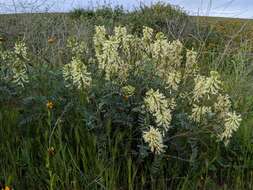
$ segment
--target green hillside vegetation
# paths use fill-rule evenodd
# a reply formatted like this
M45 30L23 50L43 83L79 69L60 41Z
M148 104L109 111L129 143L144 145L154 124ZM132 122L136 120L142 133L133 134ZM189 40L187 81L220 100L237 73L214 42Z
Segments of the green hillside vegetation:
M35 189L40 190L71 189L80 190L87 189L126 190L207 189L236 190L243 189L248 190L253 189L253 147L252 143L253 105L252 27L252 20L206 17L192 17L179 7L158 3L151 6L142 6L130 12L124 10L120 7L101 7L94 10L77 9L69 13L48 13L0 15L0 189Z

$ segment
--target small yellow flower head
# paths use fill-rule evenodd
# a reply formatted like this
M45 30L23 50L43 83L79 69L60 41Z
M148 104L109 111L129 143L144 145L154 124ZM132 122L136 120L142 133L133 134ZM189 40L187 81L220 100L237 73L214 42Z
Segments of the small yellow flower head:
M56 42L56 37L49 37L48 39L48 43L50 44L54 44L52 43Z
M143 134L143 138L146 143L148 143L149 146L151 151L156 154L159 154L164 152L164 148L166 147L163 143L162 134L158 131L160 130L153 128L155 127L150 126L150 127L149 131L144 132Z
M51 155L51 157L55 155L56 151L54 147L50 147L49 149L48 147L48 153L50 157Z
M53 109L54 105L52 101L48 101L46 105L48 107L46 108L50 110Z
M0 43L1 43L5 42L5 38L1 37L0 38Z
M4 187L0 187L1 189L2 190L11 190L13 189L8 186L2 186Z
M7 186L6 186L4 190L11 190L11 188Z

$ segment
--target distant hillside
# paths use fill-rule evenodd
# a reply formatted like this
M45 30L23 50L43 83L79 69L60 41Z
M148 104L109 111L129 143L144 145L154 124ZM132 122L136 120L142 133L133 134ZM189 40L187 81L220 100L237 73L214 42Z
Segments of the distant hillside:
M69 13L44 13L32 14L0 15L0 36L4 37L9 43L21 38L25 40L28 44L34 48L46 46L46 39L51 36L59 38L62 45L68 36L77 35L80 37L91 38L93 31L95 25L105 25L110 32L115 25L125 25L132 33L140 33L143 26L148 26L153 28L157 31L161 31L168 35L169 40L178 38L185 42L186 45L197 48L201 45L208 49L217 50L224 47L227 43L236 48L243 42L252 43L253 35L253 20L249 19L222 18L218 17L211 17L189 16L180 8L166 4L158 3L150 7L144 6L131 12L126 12L120 7L113 8L109 7L104 7L94 10L77 9Z

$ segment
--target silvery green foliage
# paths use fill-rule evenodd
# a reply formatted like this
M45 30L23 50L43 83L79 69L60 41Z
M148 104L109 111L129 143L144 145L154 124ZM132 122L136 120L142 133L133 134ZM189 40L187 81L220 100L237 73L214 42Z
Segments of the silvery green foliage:
M104 79L113 84L128 86L130 81L138 80L142 83L131 84L135 90L134 96L141 101L135 104L140 104L141 125L144 131L143 136L144 140L149 146L151 151L155 153L161 153L165 151L165 146L162 139L166 137L168 133L173 126L173 121L179 118L176 114L187 116L188 123L192 123L200 129L207 128L220 140L224 142L228 142L233 133L237 130L240 124L241 117L232 110L229 96L225 94L218 71L211 71L209 75L204 75L201 73L198 65L197 54L194 50L184 50L183 44L178 40L169 42L164 34L159 31L156 35L151 28L144 27L142 36L129 35L125 27L115 27L113 35L108 35L104 26L97 26L94 38L95 55L99 71L104 75ZM182 59L185 55L186 59Z

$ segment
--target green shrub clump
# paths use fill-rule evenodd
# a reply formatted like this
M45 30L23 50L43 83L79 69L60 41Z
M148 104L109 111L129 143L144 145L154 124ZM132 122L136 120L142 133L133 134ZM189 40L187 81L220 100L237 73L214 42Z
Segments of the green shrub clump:
M99 103L104 114L111 118L112 125L118 125L125 126L125 121L124 116L130 117L133 125L143 133L144 140L154 153L160 153L165 151L165 147L169 147L169 139L172 134L167 132L172 130L174 136L179 132L190 130L197 130L204 131L213 136L217 139L227 143L234 132L238 129L241 119L231 108L230 98L223 89L220 77L218 71L211 71L208 76L201 74L197 58L197 54L194 50L184 49L183 44L178 40L169 42L164 34L160 32L156 33L150 28L144 27L142 36L140 37L128 33L126 27L115 27L114 35L108 35L104 26L97 26L94 41L95 57L89 57L85 63L82 57L85 51L85 46L82 42L80 44L69 41L69 46L72 50L73 57L71 62L63 66L62 72L65 86L68 88L84 92L89 100L92 93L96 92L97 87L103 86L100 90L99 94L94 94ZM26 63L29 59L27 57L27 49L24 43L20 42L15 45L14 51L9 53L3 52L2 55L3 59L8 62L1 67L2 75L0 77L11 81L17 85L23 87L29 82L28 71ZM118 103L128 107L127 113L123 113L114 112ZM102 98L108 95L109 101Z
M97 86L103 86L100 90L107 93L95 95L102 107L104 114L111 119L112 125L126 127L124 117L127 116L132 122L131 124L143 134L143 139L148 145L152 152L157 153L165 152L165 147L169 147L169 141L170 137L179 133L190 130L204 132L214 137L219 141L228 142L234 131L238 129L241 119L231 108L231 103L229 97L223 89L221 80L217 71L211 71L208 77L200 73L196 52L192 50L184 49L182 44L179 40L169 42L163 33L159 32L156 35L151 28L144 27L143 31L143 35L139 37L128 33L125 27L116 27L113 35L108 35L105 28L97 25L94 40L95 56L90 58L87 63L83 63L78 54L74 54L71 63L64 66L63 75L65 80L66 86L83 91L89 96ZM122 113L117 112L117 104L121 104L128 107L127 112L123 110ZM107 100L100 99L106 96L110 99ZM139 144L143 144L140 139Z
M109 147L110 151L102 160L124 150L123 146L128 147L125 152L131 152L131 163L140 159L147 164L155 158L161 159L167 163L166 159L171 156L192 162L197 158L201 159L201 147L198 152L194 147L199 146L205 142L205 146L211 146L221 143L228 144L231 137L240 125L241 116L232 109L232 103L229 96L225 90L223 82L218 72L214 70L203 72L198 61L198 55L196 51L185 48L179 40L169 41L163 32L155 32L152 28L144 27L141 35L134 35L128 32L126 27L115 27L113 33L109 34L104 26L96 26L93 41L93 47L89 48L85 42L78 42L76 38L69 38L67 45L71 59L66 65L42 65L32 61L24 42L17 42L13 50L1 50L1 65L0 70L3 89L11 89L13 97L26 103L31 104L37 101L36 94L40 96L52 95L58 104L58 110L53 110L55 105L50 100L47 104L47 114L43 109L39 110L36 106L31 109L38 110L34 112L24 107L20 115L24 117L30 114L29 119L22 123L29 124L47 126L49 130L39 128L36 134L42 129L43 134L36 142L44 142L50 151L45 160L45 169L48 173L50 186L52 187L57 174L55 167L50 160L55 147L59 143L63 150L64 142L73 143L72 151L79 155L85 155L79 147L81 140L77 131L86 127L90 131L90 135L95 136L97 142L90 141L92 150L99 164L104 150L103 146ZM104 133L109 136L116 131L117 136L112 139L122 138L121 150L116 150L109 144L103 144ZM82 128L73 129L76 139L69 138L68 133L72 131L61 126L73 126L74 124ZM58 129L65 131L63 137L54 135ZM110 126L109 132L104 129ZM127 134L127 138L123 138L123 134ZM41 155L37 155L36 158L40 159ZM62 131L56 133L61 136ZM84 171L86 166L82 166ZM63 171L60 175L65 175Z

